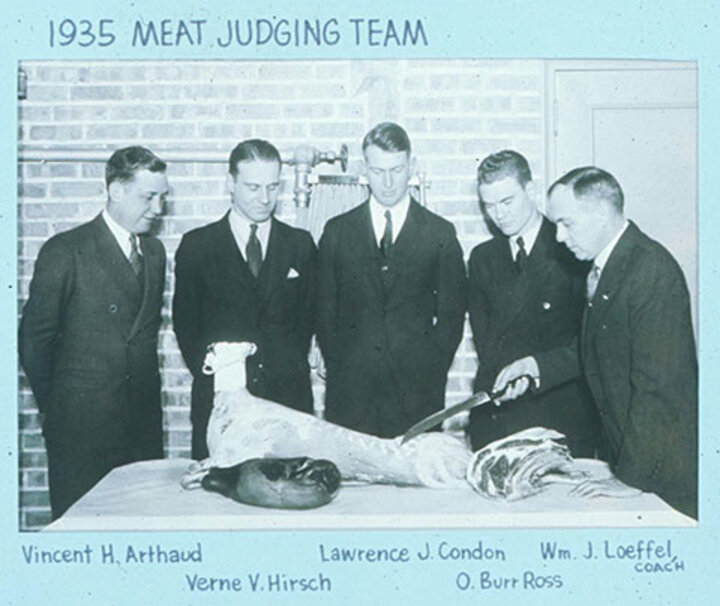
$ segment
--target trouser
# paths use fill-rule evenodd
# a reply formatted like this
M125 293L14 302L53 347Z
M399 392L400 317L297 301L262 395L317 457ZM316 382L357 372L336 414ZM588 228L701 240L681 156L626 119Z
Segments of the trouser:
M129 445L105 448L90 448L73 444L61 443L46 439L48 459L48 476L50 492L50 500L53 520L58 518L72 505L86 493L103 477L114 468L137 461L163 458L162 442L157 440L137 445Z

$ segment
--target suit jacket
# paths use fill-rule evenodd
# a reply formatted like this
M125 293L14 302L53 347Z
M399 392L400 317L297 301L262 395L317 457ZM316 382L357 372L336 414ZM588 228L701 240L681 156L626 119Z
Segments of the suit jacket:
M656 493L675 507L692 516L697 516L697 364L688 291L682 271L667 250L643 234L632 222L618 242L602 272L592 304L585 312L580 340L574 346L538 356L542 384L552 385L581 369L586 378L599 412L607 442L609 460L617 477L631 486Z
M385 437L398 435L424 416L442 408L448 370L462 335L466 298L466 278L462 253L452 224L412 201L404 224L384 261L375 239L368 202L328 222L320 242L318 337L327 367L326 418L349 428Z
M565 246L555 242L555 225L543 218L535 243L528 257L526 268L518 276L507 237L501 236L479 245L471 253L469 264L469 280L468 309L479 364L473 391L490 391L497 374L505 365L532 352L540 352L570 344L579 333L585 297L584 288L588 265L575 260ZM594 456L599 428L599 420L583 380L578 377L556 388L540 393L530 393L501 407L485 406L473 409L470 416L470 432L473 449L477 449L492 441L529 427L542 426L553 428L565 434L568 445L575 456Z
M213 402L213 378L202 374L202 366L208 345L220 341L251 341L259 347L257 353L246 360L248 390L256 396L275 401L306 412L313 411L308 354L314 321L316 266L316 248L308 232L289 226L273 218L267 247L259 276L255 278L238 248L231 230L228 213L218 221L185 233L175 256L175 292L173 300L174 330L184 359L193 377L191 414L194 430L204 435Z
M154 443L162 450L162 418L157 344L163 300L165 265L165 247L156 239L145 235L140 238L144 267L142 288L127 259L102 217L98 216L92 221L53 237L43 246L36 261L28 300L23 312L19 336L20 358L41 412L46 414L43 428L46 438L59 443L78 444L94 447L113 447Z

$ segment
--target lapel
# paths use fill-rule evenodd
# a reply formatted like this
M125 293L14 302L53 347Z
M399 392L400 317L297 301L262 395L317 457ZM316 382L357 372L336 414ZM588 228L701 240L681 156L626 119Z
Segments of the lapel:
M502 306L498 311L498 320L493 324L505 326L508 320L506 318L513 315L509 309L513 300L516 278L515 273L515 269L509 244L507 238L503 236L496 236L491 244L492 248L489 258L489 273L493 283L492 289L496 292L501 293Z
M161 292L164 286L162 278L165 274L163 265L162 256L158 252L157 248L149 244L150 239L146 236L139 236L143 255L144 271L144 276L143 295L141 305L130 332L128 338L132 338L140 329L156 291L156 287L160 286ZM160 276L161 284L157 284L157 276Z
M512 324L520 313L537 300L535 293L542 291L542 286L556 268L555 259L555 243L552 225L547 219L543 218L539 232L528 258L526 269L521 275L517 276L508 239L502 236L496 237L491 257L491 275L495 283L494 289L501 294L500 300L502 304L498 309L494 329L499 334L505 332L506 327Z
M387 272L384 278L384 289L385 297L389 296L399 277L405 273L407 268L417 262L416 250L419 244L424 241L425 218L422 213L420 205L411 198L406 218L401 229L389 251L388 256ZM381 255L374 239L374 233L370 224L373 245L378 255ZM368 210L368 218L371 224L369 209Z
M500 325L505 326L512 323L518 315L529 305L533 304L537 299L536 293L540 292L550 273L555 269L554 248L555 244L552 226L548 220L543 217L538 235L530 253L525 270L522 274L512 279L511 284L512 295L503 308ZM514 274L515 268L507 239L503 243L512 273Z
M229 287L238 282L248 289L256 289L258 280L251 273L244 257L239 249L231 229L229 219L229 210L222 219L216 223L217 231L215 235L213 262L225 269L222 273L227 276Z
M587 305L583 317L582 338L584 358L586 358L590 342L593 338L597 328L602 322L611 307L620 288L627 275L627 268L632 258L632 253L639 231L631 221L626 230L618 241L602 271L592 303Z
M347 237L350 241L350 248L356 252L356 262L362 267L370 282L371 286L375 290L376 300L382 301L385 295L385 288L382 281L380 267L384 262L375 238L370 209L369 198L353 212L353 224L349 226Z
M288 238L289 234L285 233L284 226L273 217L265 255L257 281L258 288L262 302L266 301L275 289L283 285L287 277L287 273L292 263L292 259L288 259L290 251Z
M92 222L95 236L95 240L99 266L102 270L117 286L122 293L129 298L140 298L140 289L137 278L131 267L129 262L101 215L98 215Z

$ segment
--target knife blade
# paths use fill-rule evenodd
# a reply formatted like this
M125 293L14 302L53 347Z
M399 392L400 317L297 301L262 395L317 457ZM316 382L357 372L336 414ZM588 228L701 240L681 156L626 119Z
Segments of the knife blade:
M531 390L534 384L534 380L531 376L526 374L516 378L515 380L507 384L503 389L489 393L485 391L480 391L474 394L469 398L459 403L429 415L408 429L403 436L400 443L401 445L405 443L446 420L460 413L485 404L489 402L494 402L498 405L497 399L503 395L508 388L524 378L528 379L530 384L528 390Z

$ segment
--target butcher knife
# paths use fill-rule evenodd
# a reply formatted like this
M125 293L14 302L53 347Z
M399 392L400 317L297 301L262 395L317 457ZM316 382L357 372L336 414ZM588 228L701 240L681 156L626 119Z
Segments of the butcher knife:
M525 378L529 381L530 385L527 391L530 391L534 385L534 381L532 377L526 374L516 378L515 380L507 384L503 389L489 393L485 391L479 391L466 400L432 414L426 417L411 427L403 436L401 440L401 445L405 443L446 420L460 413L493 401L497 406L501 405L496 400L512 385Z

